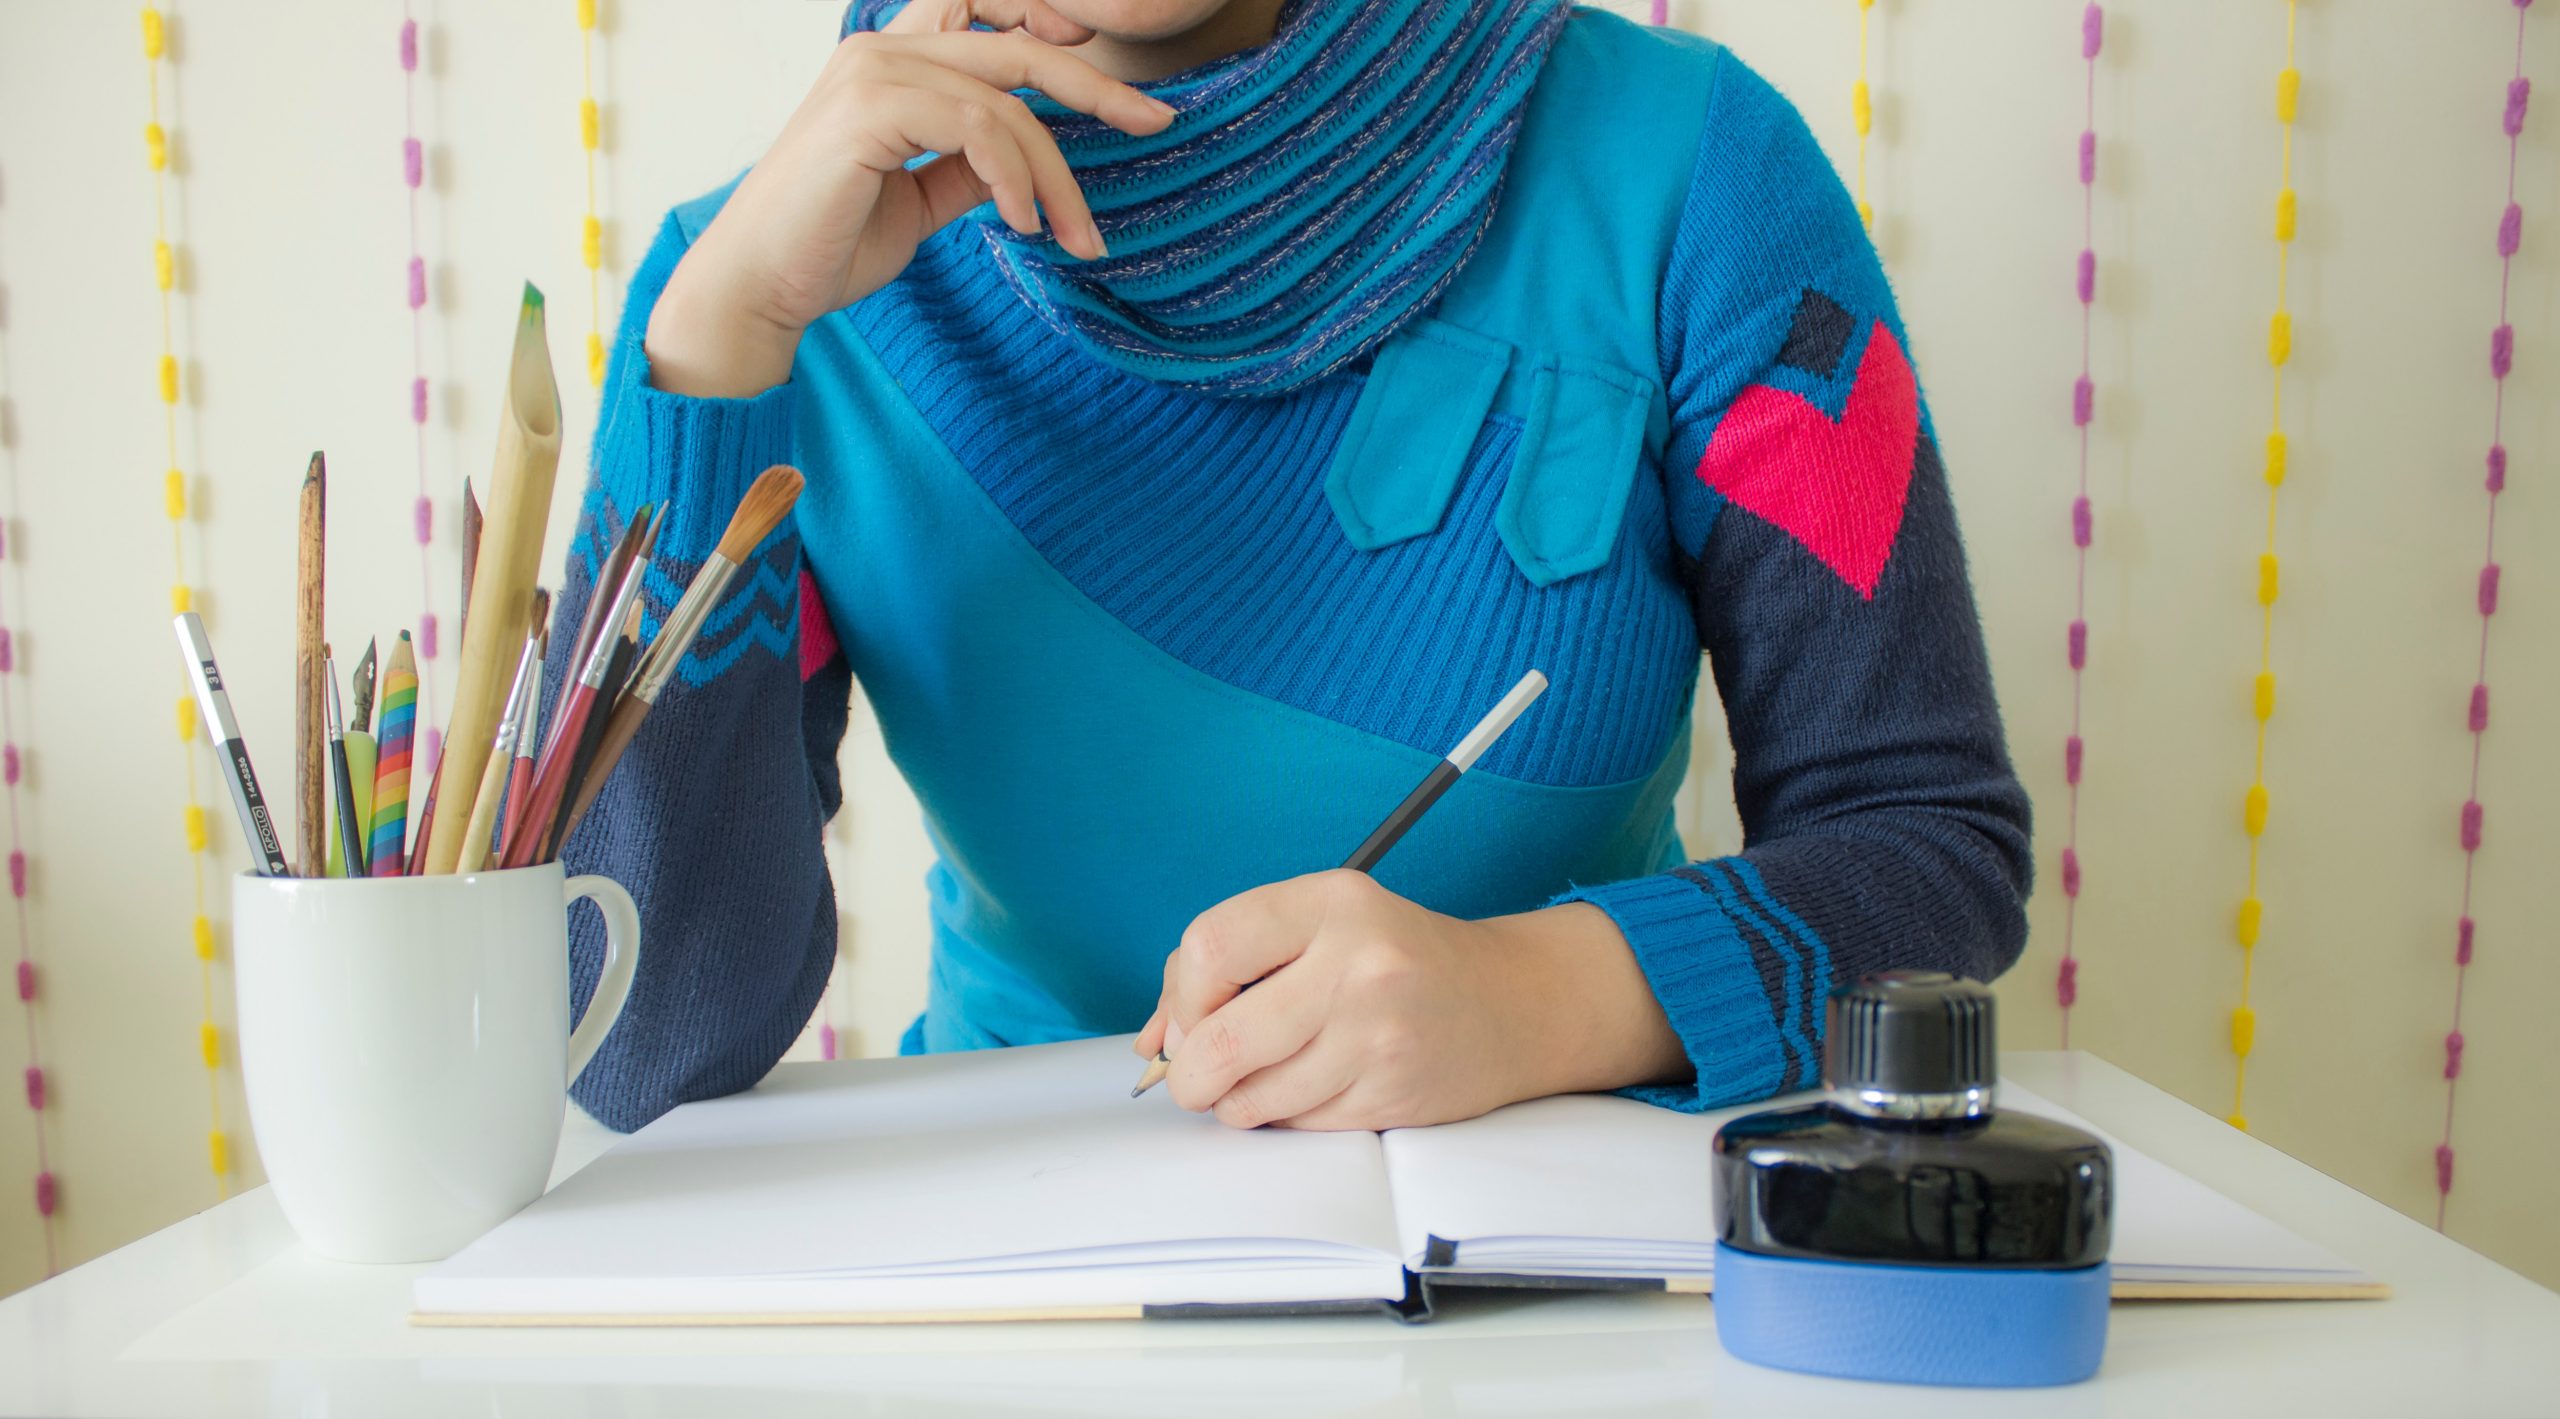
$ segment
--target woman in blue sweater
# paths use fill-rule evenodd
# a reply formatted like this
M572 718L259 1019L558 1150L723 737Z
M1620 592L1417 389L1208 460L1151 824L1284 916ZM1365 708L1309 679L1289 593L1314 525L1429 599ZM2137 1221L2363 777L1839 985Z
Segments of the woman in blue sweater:
M632 284L560 618L577 624L602 550L644 503L665 508L646 612L653 629L755 474L777 461L804 467L810 488L722 606L566 856L632 886L647 924L639 981L579 1100L615 1128L757 1081L805 1024L831 964L837 912L821 848L853 681L861 681L934 842L930 997L904 1048L939 1052L1136 1030L1173 1053L1172 1098L1239 1127L1373 1128L1444 1121L1546 1093L1614 1089L1690 1109L1815 1083L1823 992L1842 977L1891 966L1997 975L2022 947L2029 811L2008 762L1943 471L1889 291L1851 203L1786 101L1717 46L1545 0L869 0L767 157L737 183L672 213ZM1702 647L1731 723L1745 852L1692 863L1671 823ZM1526 669L1554 687L1370 878L1327 871ZM583 996L601 943L587 928L574 945Z

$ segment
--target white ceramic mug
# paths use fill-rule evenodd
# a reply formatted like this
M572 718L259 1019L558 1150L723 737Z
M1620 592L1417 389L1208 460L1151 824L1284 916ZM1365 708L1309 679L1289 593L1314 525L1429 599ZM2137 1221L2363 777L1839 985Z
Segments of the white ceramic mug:
M370 879L235 878L233 913L240 1049L247 1100L260 1156L280 1207L308 1248L341 1261L400 1262L443 1259L539 1196L547 1182L565 1117L567 1091L623 1010L640 946L637 913L625 890L602 876L566 877L558 864L476 874ZM590 898L606 919L607 957L586 1014L572 1033L565 907Z

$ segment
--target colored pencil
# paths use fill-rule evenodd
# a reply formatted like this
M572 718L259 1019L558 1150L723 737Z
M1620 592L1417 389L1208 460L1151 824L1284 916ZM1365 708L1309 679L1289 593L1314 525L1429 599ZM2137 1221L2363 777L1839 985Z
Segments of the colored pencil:
M376 693L376 643L370 640L350 675L351 693L343 738L350 789L354 799L358 841L367 844L366 859L369 864L373 789L377 768L377 743L369 731ZM331 837L327 875L334 877L367 875L364 867L348 873L339 836Z
M383 877L402 875L405 869L405 842L415 730L418 678L410 636L404 630L397 639L383 682L381 730L378 745L370 824L368 875Z
M456 794L431 814L425 871L450 874L461 858L478 789L508 689L508 671L523 642L561 448L561 408L545 335L542 295L528 283L521 306L482 539L475 562L473 595L476 611L466 618L460 664L437 782L451 778Z
M364 876L364 848L345 746L342 706L337 687L334 657L324 642L323 661L326 721L337 837L336 850L342 854L346 869Z
M1368 873L1472 765L1490 748L1549 685L1544 674L1532 668L1458 743L1388 815L1342 865L1349 870ZM1172 1066L1168 1054L1161 1049L1130 1093L1134 1099L1162 1081Z
M191 610L175 617L175 626L208 733L219 753L234 804L248 840L257 851L252 869L260 876L279 877L292 875L243 741L201 618Z
M316 451L308 461L299 496L295 662L295 774L298 852L295 870L303 876L322 876L327 855L324 726L321 648L323 635L325 568L325 458Z

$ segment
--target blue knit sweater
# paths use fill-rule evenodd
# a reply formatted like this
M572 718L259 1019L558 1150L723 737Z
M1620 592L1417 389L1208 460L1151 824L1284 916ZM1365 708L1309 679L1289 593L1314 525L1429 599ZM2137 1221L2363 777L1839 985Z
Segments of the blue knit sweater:
M1374 535L1329 481L1338 451L1385 415L1362 399L1397 349L1285 395L1222 399L1156 384L1093 362L1026 308L966 221L930 239L900 280L810 331L791 381L751 400L694 400L653 389L642 340L657 293L724 193L674 213L633 280L558 618L576 626L603 550L638 505L666 506L643 616L652 634L752 477L775 461L802 465L813 490L742 574L564 856L630 887L644 917L643 961L622 1021L576 1088L580 1103L617 1129L756 1082L804 1027L832 963L837 910L819 839L841 796L834 762L859 674L924 805L936 847L933 996L908 1048L978 1047L1136 1028L1183 919L1252 881L1329 866L1386 805L1328 802L1334 791L1430 762L1529 664L1555 688L1430 820L1381 876L1416 901L1463 914L1587 900L1619 925L1689 1056L1693 1079L1631 1093L1679 1108L1714 1106L1816 1082L1822 993L1845 976L1897 966L1996 976L2023 945L2029 806L2009 767L1944 475L1888 288L1846 195L1792 108L1737 60L1705 50L1681 99L1705 117L1693 154L1678 157L1666 254L1650 283L1653 421L1593 555L1571 568L1539 562L1505 493L1568 441L1543 404L1498 398L1451 448L1444 503L1396 536ZM1170 688L1147 699L1254 716L1318 762L1240 767L1231 804L1159 801L1186 726L1045 710L1043 675L1015 670L1058 636L1095 636L1087 656ZM1668 825L1702 648L1728 714L1745 851L1688 863ZM1631 27L1577 13L1550 74L1630 41ZM601 934L590 920L572 932L580 1008L597 972ZM1563 160L1532 133L1513 165ZM1007 784L1062 764L1026 803ZM565 682L562 633L545 684Z

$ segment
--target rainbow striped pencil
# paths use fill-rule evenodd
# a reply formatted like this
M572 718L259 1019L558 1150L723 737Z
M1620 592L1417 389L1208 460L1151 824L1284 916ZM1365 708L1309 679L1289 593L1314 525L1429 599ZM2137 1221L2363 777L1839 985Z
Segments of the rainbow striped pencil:
M410 637L406 630L399 636L384 676L369 846L370 875L380 877L399 876L405 873L405 850L418 680Z

